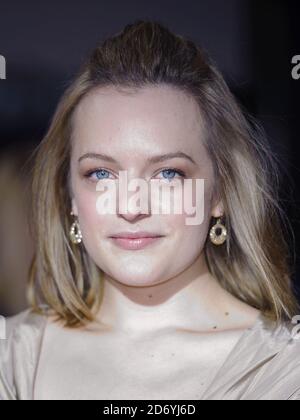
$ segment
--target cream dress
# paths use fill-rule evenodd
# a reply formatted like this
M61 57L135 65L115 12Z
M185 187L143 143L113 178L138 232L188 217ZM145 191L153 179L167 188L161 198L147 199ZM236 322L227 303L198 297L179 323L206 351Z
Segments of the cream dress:
M284 323L277 326L260 314L254 326L245 331L216 374L207 388L202 395L201 400L300 400L300 339L299 334L295 333L295 325ZM35 390L35 380L37 375L45 330L47 326L47 318L27 310L7 320L5 340L0 340L0 400L34 400Z

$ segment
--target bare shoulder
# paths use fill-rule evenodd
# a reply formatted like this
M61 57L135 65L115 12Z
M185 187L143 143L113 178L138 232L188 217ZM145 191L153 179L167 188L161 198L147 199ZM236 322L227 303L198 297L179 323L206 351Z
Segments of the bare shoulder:
M244 330L253 327L256 323L261 315L261 311L258 309L253 307L247 303L237 298L227 291L223 289L222 292L222 302L223 300L222 309L224 316L225 329L240 330Z

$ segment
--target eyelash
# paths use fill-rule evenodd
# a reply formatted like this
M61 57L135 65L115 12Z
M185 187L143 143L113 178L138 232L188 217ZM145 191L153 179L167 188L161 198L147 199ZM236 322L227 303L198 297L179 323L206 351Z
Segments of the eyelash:
M186 176L184 171L170 167L162 169L160 172L169 171L177 173L181 178L184 178ZM104 171L105 171L109 173L110 171L104 168L99 168L87 172L84 176L84 177L89 179L90 180L92 175L97 172ZM170 180L173 180L175 178L170 178ZM107 179L108 178L104 178L102 179ZM100 180L102 180L101 179L97 179ZM169 178L164 178L167 179Z

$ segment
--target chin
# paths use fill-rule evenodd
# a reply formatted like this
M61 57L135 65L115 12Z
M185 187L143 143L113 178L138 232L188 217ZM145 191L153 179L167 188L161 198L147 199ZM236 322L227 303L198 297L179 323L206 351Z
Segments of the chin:
M118 272L118 273L115 272L110 274L110 277L114 279L120 283L121 284L128 286L138 287L153 286L157 284L161 281L161 276L157 276L159 277L153 276L153 272L150 276L148 272L141 272L137 273L132 270L122 270L122 272Z

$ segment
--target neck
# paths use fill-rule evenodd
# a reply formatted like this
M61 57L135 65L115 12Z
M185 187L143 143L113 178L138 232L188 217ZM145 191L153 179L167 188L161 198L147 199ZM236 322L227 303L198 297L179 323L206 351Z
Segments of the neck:
M230 306L227 294L209 272L203 254L187 269L175 277L157 285L138 287L125 285L106 275L104 277L104 292L100 310L97 319L114 330L137 333L153 332L168 328L195 330L212 330L224 317L229 315Z

